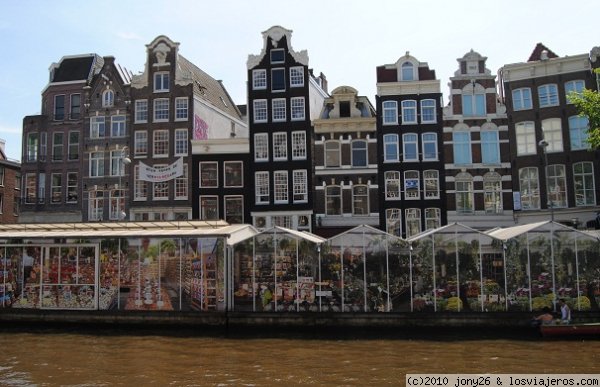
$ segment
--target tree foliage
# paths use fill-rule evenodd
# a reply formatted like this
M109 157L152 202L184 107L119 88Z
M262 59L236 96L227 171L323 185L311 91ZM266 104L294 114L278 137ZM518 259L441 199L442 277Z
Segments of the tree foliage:
M600 149L600 92L588 89L584 89L582 93L571 92L568 97L570 102L572 102L575 106L580 115L588 117L589 122L588 143L591 149ZM596 77L600 77L600 69L595 69Z

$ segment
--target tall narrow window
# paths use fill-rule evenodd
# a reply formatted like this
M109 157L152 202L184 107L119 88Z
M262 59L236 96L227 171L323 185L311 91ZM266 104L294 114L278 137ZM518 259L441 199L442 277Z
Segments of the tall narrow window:
M306 170L305 170L293 170L293 203L306 203L308 200L307 172Z
M291 67L290 70L290 86L293 87L299 87L304 86L304 69L301 65L297 67Z
M421 232L421 210L417 208L410 208L405 210L406 216L405 214L406 226L406 239Z
M70 99L70 119L75 120L80 118L81 116L81 95L79 94L71 94Z
M275 122L279 122L286 121L286 100L287 99L283 98L272 99L272 121Z
M576 206L592 206L596 204L595 193L595 185L593 163L591 162L582 162L573 164L573 170L575 202Z
M69 133L68 144L68 160L78 160L79 158L79 131L70 131Z
M169 153L169 130L156 130L153 134L153 153L154 157L168 157Z
M104 152L91 152L90 157L89 164L90 162L89 173L90 177L100 177L104 176Z
M567 200L566 181L565 166L557 164L555 165L549 165L547 168L548 173L547 180L547 186L549 201L554 208L563 208L567 207Z
M325 153L325 167L340 167L340 142L336 140L329 140L324 143Z
M187 129L175 129L175 156L188 156L188 133Z
M106 136L105 117L103 116L95 116L90 118L90 137L93 139L99 138L103 138Z
M473 179L471 175L467 173L459 173L456 178L455 183L455 188L456 206L456 210L458 214L472 214L474 211L474 204Z
M200 220L219 220L218 207L218 196L200 196Z
M561 119L557 118L550 118L542 121L542 125L543 137L547 141L548 145L546 149L547 152L563 152L563 144L561 123Z
M367 185L352 185L353 209L353 215L358 216L364 216L369 215L369 190Z
M243 187L243 163L240 161L224 161L224 187Z
M401 66L401 80L404 81L411 81L415 80L414 71L414 65L410 62L404 62Z
M153 200L168 200L169 196L169 183L170 182L167 181L163 182L154 182L153 185ZM166 165L160 164L156 164L152 167L159 168L166 167Z
M154 73L154 92L168 92L169 90L169 82L170 78L168 72L158 72Z
M416 101L412 100L406 100L401 102L402 108L402 124L413 124L417 123L417 105Z
M188 98L186 97L177 97L179 98L175 98L175 121L184 121L188 120Z
M148 196L148 182L140 179L139 164L134 167L134 200L139 201L147 200Z
M384 175L385 183L385 194L386 200L400 200L401 196L401 187L400 172L396 171L386 171Z
M352 154L352 167L366 167L368 164L367 146L367 142L363 140L356 140L351 142Z
M422 136L422 143L423 161L438 161L437 140L437 133L423 133Z
M188 175L188 168L187 164L183 164L183 175L176 177L174 182L175 188L175 200L184 200L188 198L188 189L189 185L188 180L189 182Z
M258 70L253 70L252 74L253 80L253 89L256 90L261 90L266 89L267 86L266 71L265 69L256 69Z
M56 95L54 98L54 120L60 121L65 119L65 95Z
M255 161L268 161L269 157L269 150L268 133L258 133L254 135L254 157Z
M259 100L254 100L253 103L253 108L254 122L257 123L267 122L268 120L267 109L267 102L264 98Z
M103 220L104 198L104 192L99 190L89 192L89 200L88 198L89 206L89 211L88 216L89 220L94 221L99 221Z
M66 199L67 203L78 203L78 172L68 172L67 175L67 197Z
M325 188L326 202L326 215L342 215L342 203L341 186L328 186Z
M61 203L62 201L62 174L60 173L52 173L51 176L51 202L56 204L57 203Z
M472 164L471 149L471 139L470 132L454 132L453 135L454 164L459 165Z
M439 172L436 170L427 170L423 172L424 188L424 195L425 199L439 199Z
M402 235L401 209L391 208L393 209L386 209L386 230L389 234L401 237Z
M306 159L307 155L306 140L306 131L293 131L292 134L292 160L302 160Z
M481 138L481 146L482 164L500 164L499 136L498 131L494 130L485 130L480 132Z
M486 97L485 90L482 85L477 83L473 83L465 86L462 90L462 103L463 115L470 117L472 116L481 117L486 115Z
M277 92L285 91L286 87L285 83L286 79L285 74L285 70L286 69L282 68L271 69L271 90Z
M114 104L114 92L111 90L105 90L102 94L102 107L112 107Z
M500 214L503 212L502 201L502 194L501 177L498 173L494 172L488 172L483 176L484 190L484 205L486 214Z
M394 134L386 134L383 136L384 142L384 162L395 162L399 160L398 143L398 135Z
M304 97L292 97L291 100L291 120L294 121L304 120L305 118L305 102Z
M393 125L398 123L398 110L396 101L383 101L383 125Z
M27 161L37 161L38 156L38 152L39 142L38 133L28 133L27 138Z
M136 100L135 103L135 122L138 123L143 123L147 122L148 118L148 101L146 100Z
M587 117L583 116L572 116L568 118L569 127L569 131L571 147L572 150L577 150L586 149L589 147L588 140L588 136L589 122Z
M123 115L116 115L111 117L111 137L124 137L126 134L126 117Z
M406 200L419 199L420 197L419 171L404 171L404 180L405 198Z
M244 224L243 196L225 196L224 210L225 212L225 221L231 224Z
M417 134L412 133L408 133L403 135L403 151L404 149L403 157L403 161L418 161L418 139Z
M537 145L536 141L534 123L530 121L525 122L520 122L516 124L515 129L516 135L516 139L517 155L525 155L536 154L537 150Z
M154 99L154 117L153 122L165 122L169 120L169 99L167 98Z
M269 202L270 189L269 184L269 172L265 171L261 171L259 172L255 172L255 204L268 204Z
M438 208L426 208L425 211L425 229L427 230L439 228L441 225L441 210Z
M64 157L64 143L63 145L64 140L63 137L64 137L62 132L56 132L53 136L53 153L52 157L53 161L62 161Z
M436 101L432 99L421 100L421 123L436 123Z
M147 155L148 151L148 135L147 131L135 131L134 138L134 152L136 156L143 156Z
M584 80L572 80L574 81L569 81L565 83L565 94L567 97L567 103L572 103L570 100L570 94L572 93L581 94L585 88L585 84Z
M278 161L287 160L287 132L277 132L273 134L273 159Z
M540 209L540 198L538 174L538 169L535 167L527 167L519 170L519 181L522 210L529 210Z
M199 166L200 172L200 188L218 188L218 162L200 162Z
M288 171L274 171L274 203L288 203Z

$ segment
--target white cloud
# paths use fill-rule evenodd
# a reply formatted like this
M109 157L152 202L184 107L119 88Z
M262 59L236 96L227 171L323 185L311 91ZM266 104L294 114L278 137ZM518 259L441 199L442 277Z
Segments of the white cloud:
M117 35L120 38L126 40L136 40L141 41L142 39L140 36L135 33L131 32L118 32Z

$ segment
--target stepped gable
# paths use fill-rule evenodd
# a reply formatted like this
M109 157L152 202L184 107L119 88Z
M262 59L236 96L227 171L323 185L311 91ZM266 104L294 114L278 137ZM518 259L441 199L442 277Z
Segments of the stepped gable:
M537 61L541 60L541 55L543 51L547 51L547 57L550 58L556 58L560 57L551 50L541 43L537 43L537 44L533 51L528 60L528 62Z
M232 116L241 119L241 113L229 95L222 83L222 82L213 78L191 62L181 55L178 55L178 64L183 73L191 74L193 80L194 94L202 97L216 107L221 110L226 112Z

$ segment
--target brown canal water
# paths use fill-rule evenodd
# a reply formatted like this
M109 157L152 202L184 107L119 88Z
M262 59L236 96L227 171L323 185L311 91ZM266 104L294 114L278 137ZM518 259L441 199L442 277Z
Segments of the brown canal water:
M358 386L404 385L406 373L600 373L600 341L474 340L446 340L442 341L393 339L385 340L328 340L265 338L256 339L244 338L171 337L147 335L90 335L86 334L1 332L0 337L0 385L5 386L261 386L279 385Z

